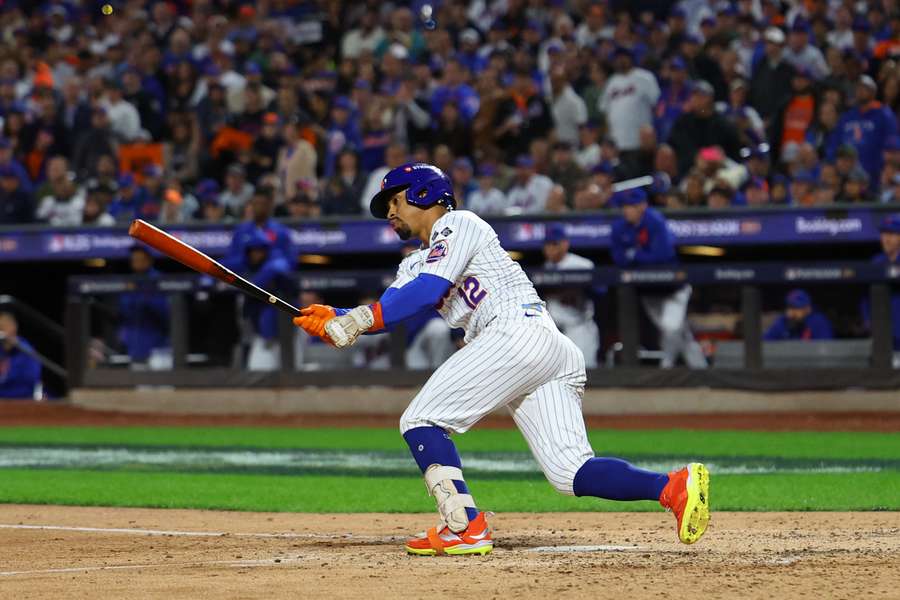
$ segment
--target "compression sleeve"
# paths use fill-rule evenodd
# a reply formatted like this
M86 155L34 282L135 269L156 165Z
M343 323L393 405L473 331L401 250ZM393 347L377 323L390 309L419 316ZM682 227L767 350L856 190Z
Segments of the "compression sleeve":
M440 276L423 273L408 283L398 288L389 288L380 299L382 317L385 327L389 328L426 310L433 308L449 290L452 283Z

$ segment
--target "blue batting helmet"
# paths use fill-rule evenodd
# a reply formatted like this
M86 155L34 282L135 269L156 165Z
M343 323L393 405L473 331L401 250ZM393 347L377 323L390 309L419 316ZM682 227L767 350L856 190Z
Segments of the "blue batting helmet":
M456 201L453 196L453 188L449 177L440 169L432 165L421 163L407 163L389 171L382 181L380 191L371 199L370 210L373 216L383 219L387 217L387 208L390 198L398 192L405 191L406 200L409 204L422 208L427 208L436 204L442 205L451 210L456 207Z

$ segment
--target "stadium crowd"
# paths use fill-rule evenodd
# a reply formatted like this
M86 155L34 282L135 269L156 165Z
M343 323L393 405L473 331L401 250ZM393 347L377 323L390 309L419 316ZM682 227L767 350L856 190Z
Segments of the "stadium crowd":
M610 207L612 182L653 173L650 204L660 207L819 205L841 202L900 202L900 138L896 127L900 100L900 7L896 1L795 0L700 0L627 2L584 0L446 0L432 3L199 0L171 2L131 0L112 2L109 16L92 0L43 2L7 1L0 6L0 224L107 225L140 217L167 223L198 219L217 222L248 219L253 191L263 187L273 197L275 216L301 219L322 215L367 215L366 204L388 169L411 159L432 162L451 174L460 203L483 215L595 210Z

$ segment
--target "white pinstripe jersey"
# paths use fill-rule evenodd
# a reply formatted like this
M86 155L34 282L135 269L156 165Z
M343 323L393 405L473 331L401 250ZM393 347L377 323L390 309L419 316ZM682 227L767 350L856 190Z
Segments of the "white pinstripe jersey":
M489 224L470 211L461 210L449 212L437 220L432 228L429 245L410 254L400 264L396 278L391 287L398 288L413 280L421 273L436 275L449 281L453 284L436 309L451 327L465 329L468 342L491 320L502 315L523 315L526 309L522 306L542 302L523 270L500 245L497 235Z

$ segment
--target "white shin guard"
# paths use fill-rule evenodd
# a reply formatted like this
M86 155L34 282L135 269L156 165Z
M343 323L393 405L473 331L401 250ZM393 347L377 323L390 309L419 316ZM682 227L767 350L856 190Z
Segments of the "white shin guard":
M435 498L439 513L449 529L455 533L463 531L468 527L469 521L466 508L476 508L472 495L459 493L453 481L464 481L461 469L456 467L433 464L428 467L424 475L428 493Z

